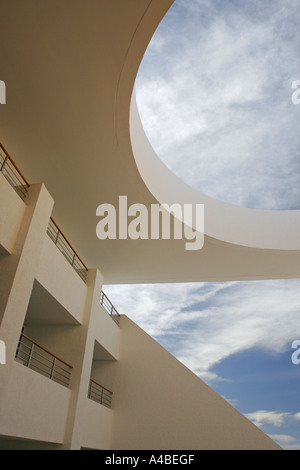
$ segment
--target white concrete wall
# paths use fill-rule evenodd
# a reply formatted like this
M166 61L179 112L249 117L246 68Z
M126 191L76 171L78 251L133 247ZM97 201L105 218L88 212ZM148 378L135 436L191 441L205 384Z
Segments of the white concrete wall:
M279 448L276 444L199 379L128 318L121 315L120 329L99 303L103 280L101 273L95 269L89 269L87 283L83 282L46 234L47 228L53 205L53 200L43 185L34 185L30 189L23 217L20 204L15 199L15 193L4 185L9 206L16 207L8 240L16 239L11 245L13 255L0 256L0 339L6 342L7 350L7 364L0 366L0 435L59 444L65 449L95 448L106 449L266 449ZM53 296L74 321L69 325L50 323L28 325L29 330L39 338L45 347L72 365L71 391L27 368L15 361L15 352L36 279ZM112 410L88 399L89 380L91 376L113 391Z
M70 396L70 390L27 368L15 361L10 368L10 372L6 377L7 383L2 387L0 413L0 435L8 436L11 438L24 438L28 439L61 444L63 443Z
M63 255L55 245L47 234L44 241L40 258L36 274L36 278L47 290L67 311L71 313L77 321L81 323L83 319L84 310L87 292L87 286Z
M120 331L119 327L105 310L100 304L100 301L98 306L97 306L93 325L93 329L95 337L99 344L103 346L109 353L114 359L118 359L119 355L119 349Z
M128 318L122 315L121 323L120 361L115 364L115 379L113 384L114 402L113 449L159 449L164 450L213 449L275 449L279 447L268 437L163 348Z
M31 185L25 205L0 174L0 194L6 202L0 205L0 221L7 226L0 226L0 243L5 247L0 258L0 338L6 345L6 364L0 366L0 435L10 440L1 440L0 447L5 449L5 443L18 449L18 439L27 439L27 448L60 445L65 449L96 448L110 448L113 411L88 399L88 390L92 367L95 341L105 349L110 357L117 358L120 330L100 304L100 297L103 280L99 271L93 269L88 272L87 284L83 282L46 233L53 206L53 200L43 185ZM26 333L49 351L73 366L69 389L56 383L16 361L15 354L22 327L26 323ZM49 302L47 309L43 302Z
M120 330L114 322L100 305L100 293L102 288L103 280L102 276L98 270L89 270L88 281L88 292L86 303L85 321L81 330L81 339L77 344L78 355L77 374L76 382L72 386L75 393L73 396L71 404L73 416L70 416L69 424L67 434L66 447L76 451L82 447L95 448L96 442L103 449L111 447L111 432L113 415L112 410L105 410L103 405L96 403L92 404L100 408L98 413L104 414L103 429L99 422L94 418L87 422L87 406L90 406L87 400L90 379L92 370L95 342L104 343L103 347L107 348L107 352L111 355L118 356L118 347L120 334ZM105 339L106 334L109 340L109 344ZM85 428L82 423L87 423Z
M1 173L0 182L0 246L2 246L7 253L11 254L13 251L19 230L22 222L26 207L24 203Z
M82 401L82 415L81 424L79 429L80 433L78 439L80 442L80 448L97 449L110 449L111 445L112 428L113 418L113 411L110 409L88 398Z

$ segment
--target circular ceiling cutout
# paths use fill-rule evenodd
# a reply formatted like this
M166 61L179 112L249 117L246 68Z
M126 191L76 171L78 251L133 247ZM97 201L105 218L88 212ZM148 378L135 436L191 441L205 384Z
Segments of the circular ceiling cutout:
M300 78L300 58L299 54L300 38L300 12L298 0L260 0L249 2L242 0L176 0L154 35L141 65L136 82L137 104L144 129L153 148L168 168L190 186L213 198L239 206L257 209L300 209L300 135L299 130L300 106L293 102L293 83Z

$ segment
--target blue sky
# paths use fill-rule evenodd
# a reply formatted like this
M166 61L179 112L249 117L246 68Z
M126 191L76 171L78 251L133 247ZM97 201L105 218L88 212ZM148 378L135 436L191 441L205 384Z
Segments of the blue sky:
M137 80L137 101L145 130L154 149L169 168L191 186L209 195L230 203L261 209L300 209L300 146L299 119L300 107L292 103L292 82L300 79L300 30L300 10L298 0L177 0L157 30L144 58ZM120 312L126 314L183 363L286 449L300 449L300 366L292 363L292 342L300 337L300 279L239 282L111 286L104 286L105 291Z
M292 103L292 82L300 78L300 33L299 29L300 15L299 2L295 0L226 1L202 0L177 0L157 31L144 58L137 80L137 98L142 121L152 145L166 165L187 183L211 196L231 203L255 208L272 209L300 209L300 162L298 156L300 141L298 129L299 107ZM190 163L182 166L182 161Z

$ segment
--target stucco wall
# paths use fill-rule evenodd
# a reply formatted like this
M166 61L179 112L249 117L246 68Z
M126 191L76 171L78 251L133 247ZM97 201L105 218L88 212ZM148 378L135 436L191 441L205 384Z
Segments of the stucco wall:
M274 449L279 448L274 442L196 376L128 318L122 315L121 327L120 360L115 364L114 395L113 449L159 449L163 450L202 449Z
M4 248L7 253L11 254L13 251L16 239L22 222L26 207L24 203L6 180L4 176L0 174L0 243L0 247Z
M75 271L68 261L64 257L50 238L46 236L44 241L36 276L37 280L51 293L55 299L81 323L83 316L87 292L87 286Z

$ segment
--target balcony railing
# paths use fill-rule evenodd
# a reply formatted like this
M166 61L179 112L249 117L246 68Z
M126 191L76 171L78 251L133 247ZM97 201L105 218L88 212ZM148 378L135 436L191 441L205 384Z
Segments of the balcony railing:
M53 219L51 218L48 226L47 233L82 279L86 282L88 269L77 254L70 244ZM25 201L30 185L18 168L2 144L0 142L0 171L22 199Z
M102 290L101 292L100 299L100 303L109 314L115 322L118 326L119 325L120 317L120 315L108 298Z
M18 345L15 357L24 365L34 370L60 384L67 387L69 386L72 366L71 366L48 351L31 339L22 333Z
M47 233L51 239L55 244L84 282L87 280L88 269L82 261L61 231L55 222L51 217L48 226Z
M20 171L6 150L0 142L0 171L4 176L11 186L12 186L23 201L25 200L28 192L29 184Z
M90 379L89 389L88 394L88 398L89 398L109 408L111 408L112 398L113 392L104 387L92 379Z

